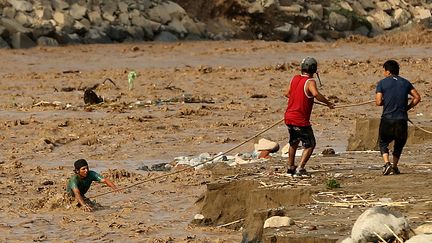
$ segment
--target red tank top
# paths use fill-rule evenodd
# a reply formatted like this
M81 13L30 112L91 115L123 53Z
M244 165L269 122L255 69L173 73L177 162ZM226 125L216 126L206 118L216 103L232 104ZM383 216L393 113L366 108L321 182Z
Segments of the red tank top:
M304 75L295 75L290 83L289 97L288 104L285 114L285 122L287 125L302 126L310 126L310 118L314 101L314 96L308 96L306 92L306 87L307 81L314 78Z

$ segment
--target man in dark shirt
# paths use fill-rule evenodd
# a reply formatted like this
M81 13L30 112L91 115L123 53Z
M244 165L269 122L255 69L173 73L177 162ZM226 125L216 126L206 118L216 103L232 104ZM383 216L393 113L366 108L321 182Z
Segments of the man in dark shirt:
M409 81L399 76L399 64L393 60L388 60L383 64L385 78L378 82L376 89L376 96L375 98L377 106L384 106L379 129L379 147L385 164L383 168L383 175L387 175L392 172L395 174L400 174L398 167L398 163L404 146L406 142L408 133L408 116L407 111L414 107L420 102L421 98L417 91ZM393 158L392 163L390 163L388 146L394 140ZM408 105L408 94L413 97L410 103Z
M88 203L86 203L86 199L84 195L90 187L93 181L103 182L114 190L117 190L117 187L108 179L103 177L95 171L89 170L88 164L85 159L80 159L75 161L74 165L75 169L74 170L75 174L69 180L66 190L69 195L75 197L79 204L83 209L85 211L91 211L93 210L92 206Z

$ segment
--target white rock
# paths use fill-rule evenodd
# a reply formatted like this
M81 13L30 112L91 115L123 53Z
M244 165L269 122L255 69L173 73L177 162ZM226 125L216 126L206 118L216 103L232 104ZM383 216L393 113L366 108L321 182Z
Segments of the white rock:
M407 220L401 215L397 213L391 212L388 208L384 207L374 207L367 210L362 214L358 218L354 224L352 230L351 237L354 241L358 242L379 241L378 237L373 233L375 232L379 235L384 239L389 239L393 237L393 235L385 226L385 224L389 226L397 235L405 234L409 230L409 226Z
M367 13L363 7L358 1L354 1L351 6L352 7L354 12L359 15L363 15L361 16L367 15Z
M53 17L55 21L56 21L59 26L64 26L69 27L73 26L74 20L70 15L66 13L60 12L59 13L58 11L54 13Z
M415 13L414 17L417 19L424 20L422 19L427 19L432 17L431 12L431 11L432 10L421 7L417 6L415 9Z
M8 1L17 11L30 12L33 10L33 6L29 1L17 0L8 0Z
M349 237L347 238L346 238L340 241L341 242L338 241L337 243L358 243L351 238Z
M378 1L380 2L376 2L377 7L381 10L386 11L390 11L392 9L392 5L387 1Z
M200 214L196 214L194 217L195 220L202 220L206 217L204 215Z
M342 2L339 2L339 6L344 9L349 11L353 11L353 9L350 4L344 1L340 1Z
M69 11L71 16L75 19L78 20L82 19L86 14L87 12L87 8L83 6L81 6L77 4L73 4L70 9Z
M385 12L381 10L380 10L373 12L372 16L376 22L382 29L387 30L385 29L390 29L392 26L392 18Z
M415 229L414 230L415 233L418 234L432 234L432 224L428 223L430 224L425 224L421 225Z
M407 243L432 243L432 234L420 234L422 235L417 235L411 238L407 241L404 242Z
M287 226L294 225L294 220L289 217L274 216L269 218L265 221L263 228L274 228L283 227Z
M398 26L402 26L406 24L407 24L411 17L411 14L406 10L401 8L394 10L394 17L397 22L400 25Z

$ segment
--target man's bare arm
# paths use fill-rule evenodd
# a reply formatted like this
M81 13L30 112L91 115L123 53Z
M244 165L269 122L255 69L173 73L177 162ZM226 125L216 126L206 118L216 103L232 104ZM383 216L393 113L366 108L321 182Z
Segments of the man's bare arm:
M307 86L308 90L312 96L316 98L317 100L326 104L330 109L334 109L334 104L331 102L320 93L317 88L316 83L314 80L309 80Z
M409 104L407 108L407 111L411 109L417 105L421 100L421 96L420 95L417 91L416 89L412 89L410 92L410 94L413 98Z
M375 96L376 107L377 106L382 106L383 104L383 94L381 92L377 92Z

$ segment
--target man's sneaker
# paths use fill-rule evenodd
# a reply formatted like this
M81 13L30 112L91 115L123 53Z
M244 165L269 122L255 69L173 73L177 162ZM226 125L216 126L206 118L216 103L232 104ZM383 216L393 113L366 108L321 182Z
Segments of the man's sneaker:
M293 175L295 174L297 166L291 166L287 171L288 174Z
M383 169L382 174L385 175L389 175L392 171L392 167L390 163L388 161L383 167Z
M298 168L293 176L294 177L309 177L309 175L306 170L307 169L301 168L299 170Z
M399 167L393 167L392 166L393 174L400 174L401 173L399 169L397 168Z

